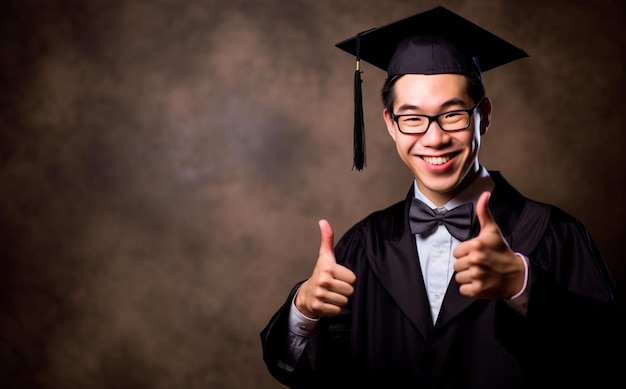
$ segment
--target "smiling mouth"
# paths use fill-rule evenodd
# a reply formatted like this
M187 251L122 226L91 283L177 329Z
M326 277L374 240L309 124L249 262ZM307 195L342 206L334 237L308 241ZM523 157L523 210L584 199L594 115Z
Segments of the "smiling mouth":
M451 159L450 156L449 156L429 157L425 156L421 158L427 163L433 165L442 165L449 161Z

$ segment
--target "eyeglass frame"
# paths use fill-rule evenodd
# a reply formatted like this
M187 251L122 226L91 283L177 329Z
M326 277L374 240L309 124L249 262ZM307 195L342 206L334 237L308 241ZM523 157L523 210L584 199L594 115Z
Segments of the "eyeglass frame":
M470 127L471 123L471 119L475 109L477 108L484 102L485 98L483 96L472 108L466 109L453 110L441 113L433 116L421 114L400 114L398 115L392 112L391 114L392 118L400 132L407 135L419 135L427 133L433 121L437 123L441 130L445 132L452 132L461 131L466 129ZM468 123L465 127L457 129L452 130L448 130L444 129L439 121L439 117L444 115L458 112L464 112L469 115L468 119ZM405 117L408 116L416 116L423 117L428 119L428 124L423 132L406 132L402 130L398 121L400 117Z

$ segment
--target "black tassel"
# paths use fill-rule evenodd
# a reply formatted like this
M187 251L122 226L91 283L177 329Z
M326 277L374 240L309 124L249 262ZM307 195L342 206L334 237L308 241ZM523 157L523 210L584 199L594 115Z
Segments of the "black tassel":
M353 167L360 171L361 171L366 164L365 135L362 98L362 85L360 66L360 40L357 34L356 43L356 69L354 79L354 142L353 163Z

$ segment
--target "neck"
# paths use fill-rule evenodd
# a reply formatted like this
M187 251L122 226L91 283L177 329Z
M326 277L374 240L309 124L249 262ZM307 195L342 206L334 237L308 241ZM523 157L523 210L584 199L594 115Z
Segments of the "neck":
M424 191L420 182L418 180L417 183L418 187L425 197L426 196L436 207L442 207L455 197L466 189L479 177L481 170L480 166L481 165L477 164L459 181L458 185L451 190L445 193L427 192Z

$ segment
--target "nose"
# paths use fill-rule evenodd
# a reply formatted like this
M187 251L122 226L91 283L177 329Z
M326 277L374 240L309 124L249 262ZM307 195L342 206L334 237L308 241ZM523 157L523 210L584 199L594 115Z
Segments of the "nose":
M435 120L431 120L427 129L425 133L422 134L420 141L425 146L435 147L449 140L449 134L440 127L439 123Z

